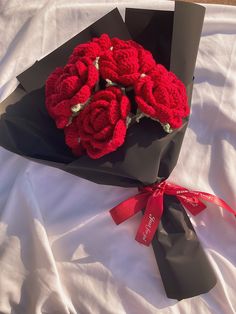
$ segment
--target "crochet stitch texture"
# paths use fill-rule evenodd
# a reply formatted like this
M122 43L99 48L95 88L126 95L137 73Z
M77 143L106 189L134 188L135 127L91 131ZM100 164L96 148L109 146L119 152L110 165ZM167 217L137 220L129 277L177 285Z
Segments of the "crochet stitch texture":
M45 88L46 94L46 107L50 116L54 119L57 127L64 130L66 143L75 155L79 156L86 153L90 157L94 159L99 158L118 149L124 143L126 134L130 121L138 120L145 116L158 121L164 125L168 125L173 129L180 127L183 119L189 115L189 108L184 84L171 72L167 71L162 65L156 63L151 53L132 40L125 41L117 38L110 38L106 33L97 38L93 38L90 42L78 45L74 50L64 67L57 68L47 79ZM135 90L136 114L131 113L131 104L126 92L131 89Z

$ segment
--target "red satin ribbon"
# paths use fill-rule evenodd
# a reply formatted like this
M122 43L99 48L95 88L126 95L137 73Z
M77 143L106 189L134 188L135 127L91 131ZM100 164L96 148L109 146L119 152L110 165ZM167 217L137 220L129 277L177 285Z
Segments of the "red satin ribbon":
M145 208L145 212L135 238L139 242L148 246L151 242L160 222L163 211L163 194L176 196L183 206L195 216L207 207L201 200L207 201L217 205L236 215L236 211L231 208L226 202L214 195L208 193L197 191L192 191L182 187L166 181L160 183L142 188L141 192L132 197L129 198L110 210L111 215L116 224L119 224L136 214L138 212Z

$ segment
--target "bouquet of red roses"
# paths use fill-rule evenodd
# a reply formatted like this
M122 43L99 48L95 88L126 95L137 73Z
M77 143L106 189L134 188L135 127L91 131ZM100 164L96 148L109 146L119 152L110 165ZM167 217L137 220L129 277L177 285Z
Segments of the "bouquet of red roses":
M110 210L114 220L118 224L142 209L144 216L135 240L147 245L151 242L168 297L180 300L209 291L216 284L216 279L184 207L195 215L205 207L201 200L213 201L219 205L227 207L223 201L205 193L190 191L166 181L177 161L188 120L195 63L204 15L204 8L197 5L177 2L175 12L132 9L127 9L125 24L119 14L115 9L27 70L18 77L21 84L7 100L8 104L17 102L9 107L0 120L0 145L14 152L44 164L53 166L97 183L139 188L139 193Z
M167 71L161 64L156 63L151 53L132 40L125 41L118 38L110 38L106 33L97 38L93 38L90 42L78 45L74 50L67 63L64 67L57 68L49 77L46 82L46 107L50 115L55 121L57 127L64 130L66 143L77 157L86 154L93 159L97 159L115 151L124 144L127 130L134 123L138 123L144 117L149 118L161 124L165 131L169 133L182 126L182 120L189 115L189 108L184 84L171 72Z

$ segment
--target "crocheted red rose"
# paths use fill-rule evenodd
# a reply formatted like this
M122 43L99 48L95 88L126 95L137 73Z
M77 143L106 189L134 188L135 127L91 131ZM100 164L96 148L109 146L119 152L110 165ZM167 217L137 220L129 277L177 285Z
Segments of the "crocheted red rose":
M110 87L105 90L97 92L90 103L80 113L72 123L77 125L72 127L66 132L67 133L67 144L73 149L74 153L76 149L80 152L81 146L85 149L87 154L94 159L99 158L109 153L114 151L124 143L127 128L126 124L126 120L130 110L130 104L129 100L122 92L119 88L114 87ZM80 142L78 143L78 137Z
M50 115L55 121L58 128L64 128L66 144L71 148L73 153L78 156L86 153L92 158L96 159L114 151L124 143L128 122L132 123L145 116L160 121L167 133L169 128L179 128L182 124L182 119L189 115L189 110L185 88L183 84L173 73L169 72L162 66L155 63L151 53L133 41L126 41L115 38L110 39L108 35L104 34L87 43L78 45L70 56L66 66L55 70L49 77L46 83L46 106ZM127 91L126 87L134 88L134 94L138 109L137 113L130 114L130 101L123 93ZM104 80L111 86L104 90Z
M163 124L169 124L173 128L179 128L182 124L182 119L189 115L189 109L187 97L185 87L183 83L171 72L167 71L161 64L157 64L153 70L146 76L140 77L135 86L135 99L137 103L139 110L148 116L159 121Z
M103 79L107 79L115 83L119 84L123 86L129 86L134 84L141 74L146 74L155 66L155 62L153 58L151 53L138 44L130 40L128 41L124 41L114 37L111 41L112 47L108 50L104 51L99 60L99 70L101 75Z
M71 108L75 105L84 103L88 100L91 95L92 90L98 80L99 76L98 71L93 63L89 58L85 57L81 57L74 63L68 63L65 67L57 68L49 77L46 82L46 106L48 111L50 115L55 121L58 128L63 128L67 125L72 114Z
M109 49L112 45L111 40L107 34L103 34L98 38L93 38L92 41L82 44L79 45L74 48L73 52L69 58L68 63L74 63L79 59L77 58L85 57L89 58L93 61L98 57L105 51Z

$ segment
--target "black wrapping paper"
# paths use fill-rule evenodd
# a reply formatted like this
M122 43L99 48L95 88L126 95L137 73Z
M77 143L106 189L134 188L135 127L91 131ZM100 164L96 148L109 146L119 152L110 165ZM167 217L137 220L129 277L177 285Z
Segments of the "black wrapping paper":
M204 14L204 8L191 4L177 2L175 12L134 9L126 9L126 26L117 9L115 9L40 61L36 62L33 66L18 77L21 84L18 88L6 101L14 104L7 107L6 113L0 118L0 145L11 151L44 164L52 166L98 183L116 185L127 187L145 185L160 181L168 177L176 164L187 124L187 119L182 127L169 134L165 133L160 125L153 120L145 118L130 127L127 133L125 144L116 151L94 161L87 156L78 158L74 156L65 144L63 131L56 128L54 122L49 116L45 107L44 82L48 75L58 66L64 65L75 46L101 34L106 33L112 37L116 36L122 39L132 38L151 51L158 62L163 64L178 75L186 85L190 104L191 96L193 75ZM164 214L152 244L166 291L168 297L178 300L206 292L216 283L215 277L191 223L185 211L175 197L164 199ZM196 272L201 274L196 281Z

